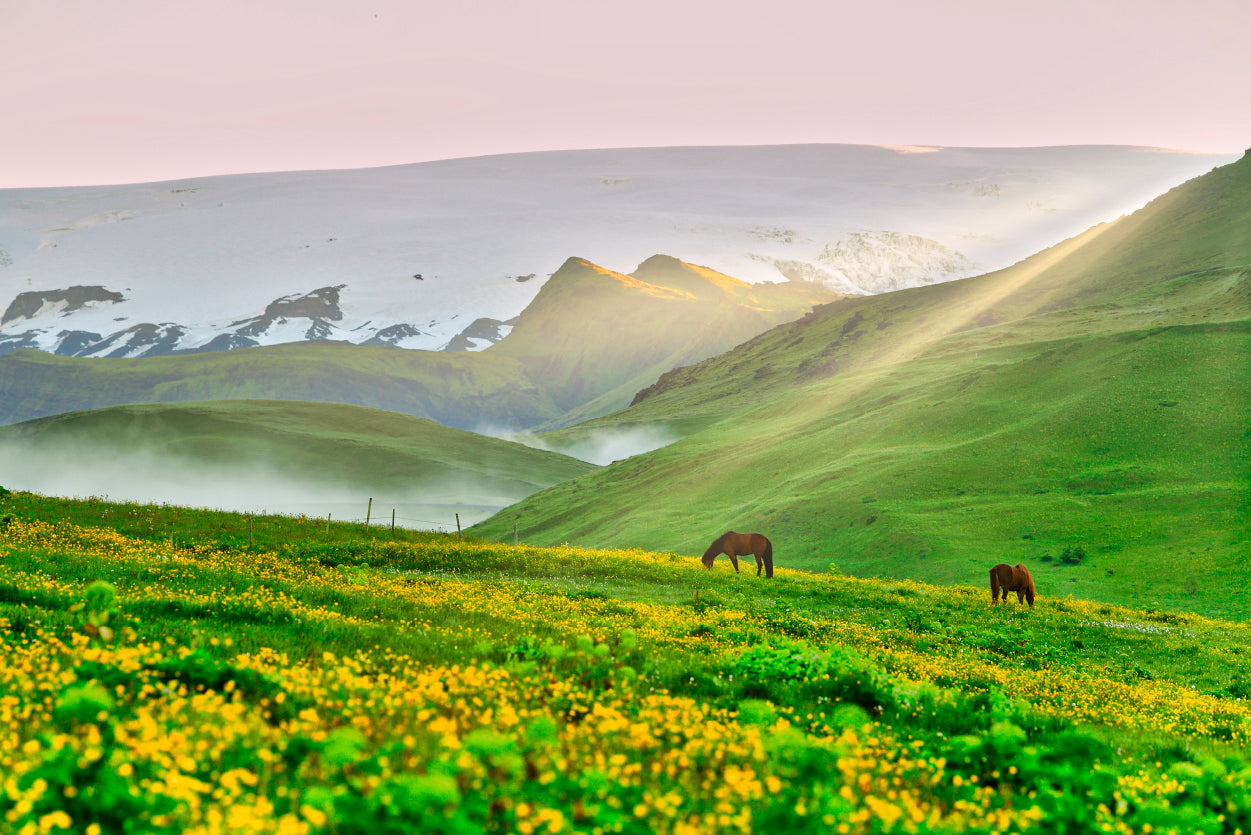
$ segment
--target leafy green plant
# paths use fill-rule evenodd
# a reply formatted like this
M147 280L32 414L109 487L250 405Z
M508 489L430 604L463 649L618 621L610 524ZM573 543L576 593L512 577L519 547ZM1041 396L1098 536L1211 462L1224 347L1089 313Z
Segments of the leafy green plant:
M116 623L118 612L116 604L117 595L115 587L106 581L98 580L87 586L84 593L84 599L70 606L70 612L77 617L80 630L87 635L105 642L113 641L114 629L110 622Z
M1086 555L1084 548L1080 546L1074 547L1066 547L1059 557L1059 561L1066 565L1075 565L1079 564L1085 559Z

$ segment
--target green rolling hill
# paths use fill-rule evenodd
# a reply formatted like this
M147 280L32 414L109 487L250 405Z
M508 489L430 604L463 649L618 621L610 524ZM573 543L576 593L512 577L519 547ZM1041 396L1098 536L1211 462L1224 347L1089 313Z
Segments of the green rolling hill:
M676 365L711 357L778 323L794 319L836 295L817 285L794 283L754 286L663 255L646 261L632 277L571 258L549 280L506 338L482 353L427 352L323 342L135 359L80 359L23 350L0 357L0 423L11 423L72 411L135 403L249 399L324 401L368 406L425 418L462 429L554 427L623 408L636 391Z
M0 427L0 462L3 462L7 487L31 484L53 486L43 492L84 494L90 491L122 497L129 492L176 502L191 485L200 489L191 495L213 496L203 503L293 505L303 512L326 509L350 498L352 516L364 516L367 498L379 498L377 518L398 503L402 516L422 513L426 521L452 523L457 508L468 521L545 487L590 471L593 466L569 457L450 428L435 422L357 405L263 400L203 401L189 404L142 404L71 413ZM428 519L442 507L444 519Z
M642 547L696 555L724 529L761 530L774 540L777 565L980 585L991 563L1025 561L1035 572L1041 594L1171 606L1242 617L1251 615L1251 601L1228 592L1251 581L1247 532L1251 460L1251 156L1174 189L1134 214L1094 229L1005 270L956 282L834 302L703 363L669 372L638 395L630 408L550 435L554 447L629 427L647 427L681 436L681 441L539 492L474 529L485 537L499 537L516 522L528 542Z
M501 358L484 362L479 354L411 351L328 342L308 342L236 350L138 359L94 359L68 358L25 349L0 358L0 422L16 422L67 412L136 403L168 403L229 399L272 399L350 403L407 414L462 428L483 423L502 425L540 422L558 416L559 410L526 376L522 368Z
M554 428L627 407L636 392L673 367L691 364L721 353L778 324L796 319L814 305L837 297L819 285L800 282L755 285L660 254L646 260L631 276L613 272L582 259L570 258L537 295L506 339L482 352L493 358L506 358L519 363L561 410L561 416L539 428Z

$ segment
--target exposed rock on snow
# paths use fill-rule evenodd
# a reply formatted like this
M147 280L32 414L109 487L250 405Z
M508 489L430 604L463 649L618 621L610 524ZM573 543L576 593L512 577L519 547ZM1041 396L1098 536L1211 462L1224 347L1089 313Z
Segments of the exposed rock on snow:
M133 357L157 356L171 353L187 331L183 326L170 323L157 324L149 323L141 323L114 334L98 342L92 344L86 349L88 353L77 352L76 356ZM82 335L81 331L73 335Z
M406 347L405 343L425 336L424 332L410 324L402 323L377 330L372 337L360 344L367 345L385 345L395 347Z
M324 287L303 295L293 295L280 298L270 303L263 314L252 319L231 323L235 333L241 336L252 338L264 336L276 325L286 325L290 319L310 319L307 334L317 332L317 336L308 335L305 339L327 339L334 330L327 321L341 321L344 315L339 307L339 293L346 285L330 287Z
M68 288L43 291L31 291L19 293L10 303L0 320L0 326L19 319L33 319L40 316L55 313L66 315L83 309L92 303L101 302L119 303L125 300L121 293L108 290L102 286L73 286Z
M498 342L510 333L518 317L503 322L485 317L477 319L445 345L442 350L447 351L461 351L482 349Z
M835 283L826 285L841 291L875 294L967 277L984 271L983 266L936 241L919 236L888 231L855 232L824 248L814 259L834 278ZM844 286L858 288L850 291L842 290Z

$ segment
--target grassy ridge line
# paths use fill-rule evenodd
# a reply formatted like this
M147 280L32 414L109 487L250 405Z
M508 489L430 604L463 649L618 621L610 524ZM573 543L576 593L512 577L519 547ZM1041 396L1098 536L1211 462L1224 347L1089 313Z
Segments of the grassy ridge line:
M597 401L597 414L624 406L636 390L669 367L706 358L771 325L794 318L836 295L815 284L758 288L724 277L727 285L676 259L659 256L646 262L650 277L710 288L705 292L668 289L600 268L581 259L571 259L555 273L506 338L483 352L416 351L325 342L307 342L229 351L132 359L75 359L22 350L0 357L0 410L0 422L8 423L73 411L132 403L243 399L322 401L362 405L417 416L462 429L531 427L546 422L559 422L564 413Z
M221 352L137 359L74 359L24 349L0 358L0 389L22 395L0 400L0 421L8 423L72 411L132 403L236 399L281 399L338 402L368 406L434 420L445 425L467 428L482 424L524 424L555 417L560 411L525 374L521 366L503 357L485 360L478 354L411 351L340 344L308 342Z
M127 821L132 831L209 831L217 809L240 831L469 831L481 829L655 832L787 830L881 832L1092 830L1212 831L1245 824L1247 706L1230 695L1246 688L1246 627L1186 616L1066 601L1043 601L1034 611L987 605L984 591L781 572L772 584L700 567L674 555L525 548L437 539L424 544L290 542L283 553L255 553L127 539L107 530L14 520L0 529L0 679L15 698L0 709L22 717L14 744L0 745L0 763L14 780L0 797L0 811L11 823L73 814L66 826ZM101 576L112 582L116 596L83 586Z
M1102 314L1095 330L1135 330L1162 324L1247 319L1248 291L1245 272L1251 263L1251 156L1174 188L1131 215L1087 231L1006 269L975 277L870 297L846 299L822 306L798 322L759 335L738 350L675 372L626 416L605 418L601 421L658 419L700 408L722 416L739 410L734 395L748 389L738 375L752 375L751 390L764 397L835 369L881 365L884 359L906 357L899 344L928 348L963 333L975 338L982 334L999 338L1035 318L1045 329L1090 325L1094 314ZM1067 310L1080 318L1072 324L1063 323Z
M154 455L168 468L211 467L214 472L262 468L314 486L372 488L404 492L468 490L516 498L593 469L591 465L563 455L446 427L434 422L382 410L340 404L287 401L238 400L175 404L143 404L72 413L0 427L0 445L18 445L26 452L121 456Z
M838 297L820 285L802 282L754 285L665 255L649 257L631 276L613 272L579 258L571 258L545 284L508 336L482 353L515 358L550 395L563 414L542 426L551 428L625 407L637 391L671 368L696 362L730 349L744 339L807 312L813 305Z

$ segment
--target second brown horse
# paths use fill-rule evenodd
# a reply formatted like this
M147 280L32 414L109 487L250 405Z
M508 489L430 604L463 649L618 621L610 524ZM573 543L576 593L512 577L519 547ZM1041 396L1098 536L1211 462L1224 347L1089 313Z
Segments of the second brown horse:
M1028 570L1021 563L1014 566L1000 563L994 566L990 571L990 582L992 593L992 604L999 601L1001 593L1005 602L1009 592L1016 592L1019 602L1028 601L1028 605L1032 608L1035 598L1035 589L1033 580Z
M758 578L763 567L765 578L773 578L773 551L771 541L760 533L740 533L729 531L714 540L702 557L704 568L711 569L716 556L722 553L728 555L736 573L739 571L738 556L749 554L755 555Z

